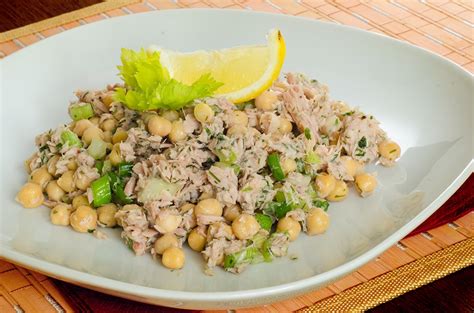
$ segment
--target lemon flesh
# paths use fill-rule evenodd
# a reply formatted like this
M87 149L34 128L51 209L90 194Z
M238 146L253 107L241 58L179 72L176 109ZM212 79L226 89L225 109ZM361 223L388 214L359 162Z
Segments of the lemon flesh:
M270 87L273 82L277 79L284 61L286 50L284 39L279 30L275 29L269 32L267 39L267 45L243 46L220 50L206 51L201 50L187 53L173 51L150 47L150 50L161 51L160 60L163 66L167 68L171 77L185 84L191 84L204 74L210 73L213 78L224 84L215 93L215 95L225 97L235 103L244 102L254 98Z

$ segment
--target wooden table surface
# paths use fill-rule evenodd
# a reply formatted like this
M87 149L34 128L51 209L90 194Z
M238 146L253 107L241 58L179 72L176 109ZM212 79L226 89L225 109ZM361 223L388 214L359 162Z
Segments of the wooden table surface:
M474 312L474 271L474 267L469 267L432 283L405 294L391 301L374 308L369 312L382 312L386 313L397 312L454 312L458 313L467 312ZM33 0L12 0L8 1L2 1L0 12L0 32L2 32L55 16L77 9L96 3L101 2L96 0L42 0L40 7L37 1Z

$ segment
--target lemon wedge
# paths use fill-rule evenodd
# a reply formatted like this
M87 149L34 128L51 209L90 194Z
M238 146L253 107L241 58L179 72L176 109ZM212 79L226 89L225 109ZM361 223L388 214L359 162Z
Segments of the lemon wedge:
M152 46L148 49L152 51L160 51L160 63L169 71L171 77L183 83L191 85L202 75L208 73L217 81L224 84L215 92L216 96L224 97L235 103L239 103L251 100L270 87L273 82L277 79L284 61L286 50L284 38L278 29L272 29L267 36L267 45L242 46L219 50L206 51L202 50L186 53L162 49Z

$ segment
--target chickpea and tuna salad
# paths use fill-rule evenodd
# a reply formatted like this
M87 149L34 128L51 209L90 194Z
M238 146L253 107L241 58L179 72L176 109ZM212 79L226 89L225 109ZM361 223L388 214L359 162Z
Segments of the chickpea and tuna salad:
M150 253L169 269L181 269L186 261L183 248L186 244L204 257L206 273L218 266L230 272L239 273L248 265L272 260L287 254L289 243L297 239L302 231L311 236L323 234L330 226L329 203L343 201L352 185L362 197L370 196L377 188L376 174L364 171L365 164L377 162L384 166L392 166L400 155L400 146L388 138L375 118L343 102L330 100L327 86L297 73L287 73L254 99L237 105L225 99L211 96L217 85L178 102L186 104L179 107L172 101L166 101L162 90L160 103L152 108L139 107L137 97L144 95L131 94L141 82L131 82L125 71L140 72L140 67L126 69L128 61L123 59L124 67L119 67L125 83L112 85L103 90L76 92L77 100L68 106L72 121L35 137L37 150L25 163L30 178L17 194L17 199L26 209L45 205L51 208L50 219L53 224L72 227L76 232L91 233L100 238L106 237L99 229L104 226L120 228L123 241L137 256Z

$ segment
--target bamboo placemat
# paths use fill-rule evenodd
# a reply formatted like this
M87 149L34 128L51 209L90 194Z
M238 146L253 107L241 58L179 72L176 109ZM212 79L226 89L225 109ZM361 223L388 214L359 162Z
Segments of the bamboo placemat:
M471 0L454 2L447 0L426 1L404 0L377 1L341 0L326 1L320 0L247 0L112 0L1 34L0 35L0 59L28 45L71 28L116 16L163 9L206 7L216 7L281 13L311 18L349 25L401 39L435 52L474 72L474 40L473 36L474 4ZM238 313L261 312L277 312L301 310L305 312L334 311L361 311L375 306L474 263L474 212L445 225L402 240L374 261L327 287L299 297L260 308L237 310ZM53 280L43 275L16 266L0 260L0 312L15 312L15 306L27 312L74 312L68 299L54 284Z

